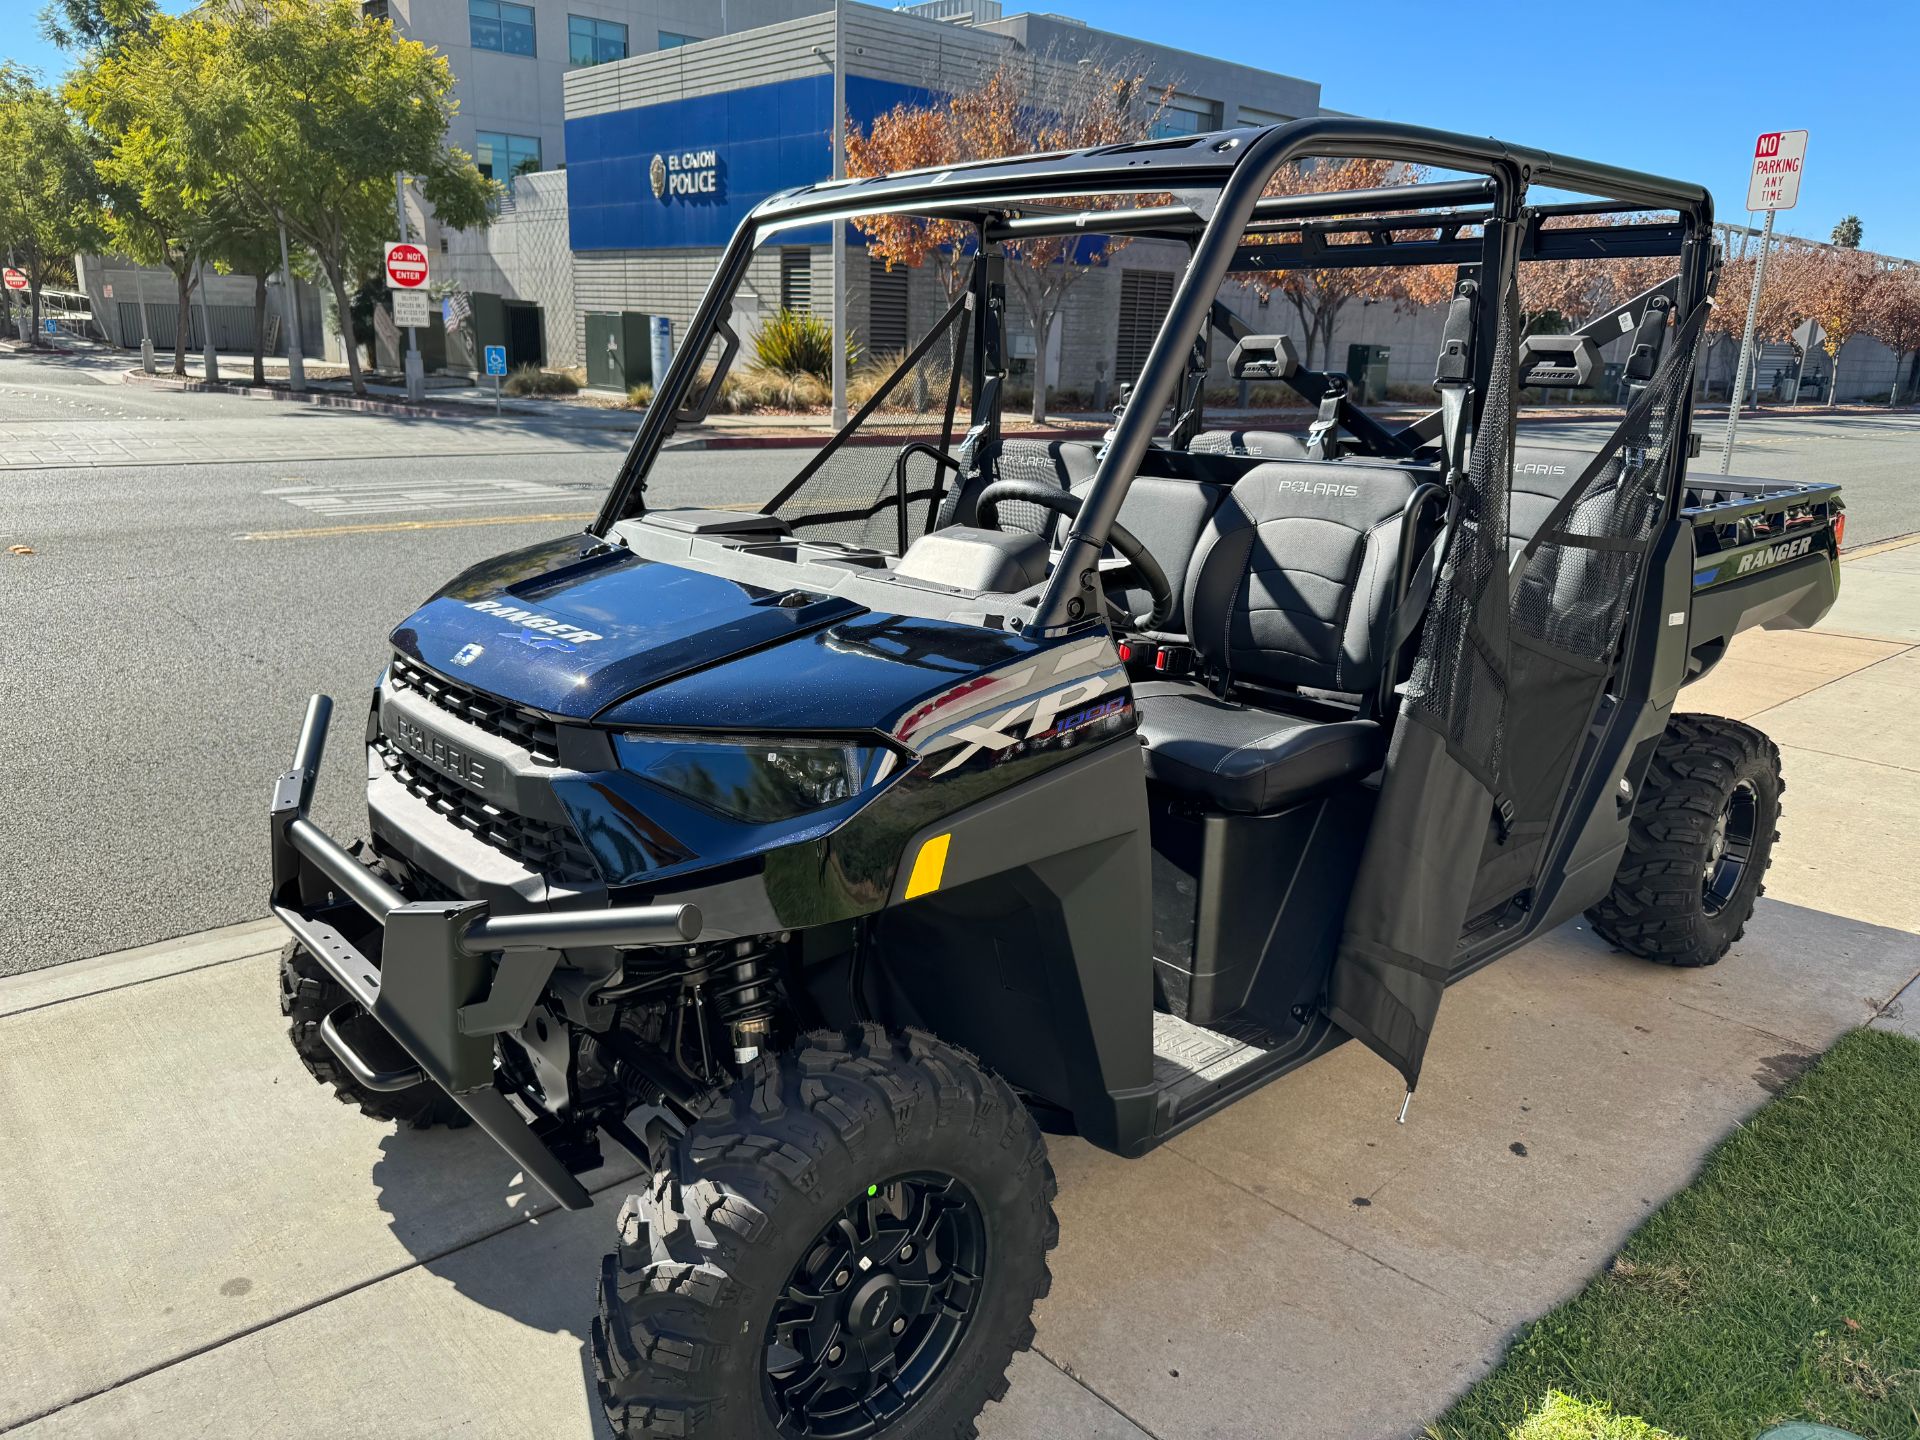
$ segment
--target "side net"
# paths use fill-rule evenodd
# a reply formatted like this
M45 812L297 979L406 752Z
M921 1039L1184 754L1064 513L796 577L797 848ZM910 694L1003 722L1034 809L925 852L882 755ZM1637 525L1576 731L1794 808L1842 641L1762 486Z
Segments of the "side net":
M965 373L968 351L969 311L962 297L904 352L858 365L849 383L849 404L854 413L846 424L762 510L786 521L797 537L880 550L897 555L927 529L956 476L941 457L952 457L956 427L964 428L972 400Z

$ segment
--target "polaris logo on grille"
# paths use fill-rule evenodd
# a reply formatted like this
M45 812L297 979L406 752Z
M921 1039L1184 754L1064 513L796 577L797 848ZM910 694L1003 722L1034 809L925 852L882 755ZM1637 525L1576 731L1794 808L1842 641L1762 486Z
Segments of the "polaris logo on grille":
M1814 536L1806 536L1799 539L1771 546L1742 556L1736 567L1736 577L1809 553Z
M396 718L393 733L407 751L453 778L471 786L484 788L488 784L487 769L483 762L458 746L432 733L402 714Z
M496 600L484 600L469 603L467 608L513 622L527 630L542 632L559 640L580 643L595 641L605 638L602 634L574 626L558 619L508 605Z

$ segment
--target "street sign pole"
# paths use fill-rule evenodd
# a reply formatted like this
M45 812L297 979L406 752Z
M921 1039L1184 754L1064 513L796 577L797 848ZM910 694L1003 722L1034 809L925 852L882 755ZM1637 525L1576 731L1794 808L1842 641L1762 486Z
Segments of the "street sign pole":
M285 226L283 220L278 226L281 261L283 302L287 309L288 355L289 388L293 393L303 393L306 388L302 342L301 337L299 296L291 273Z
M1720 474L1729 473L1739 418L1747 392L1759 303L1770 253L1776 211L1795 207L1805 154L1807 131L1768 132L1758 137L1754 152L1747 199L1748 211L1764 210L1766 214L1734 378L1730 388L1728 416L1720 460Z
M154 374L154 349L149 327L148 312L144 292L144 276L145 272L144 267L136 271L136 286L141 325L141 342L142 368L145 374Z
M409 403L420 404L424 398L424 372L416 328L410 324L407 328L408 346L404 362L406 396ZM399 236L402 242L411 241L405 203L405 179L403 174L396 174L396 212Z
M1720 464L1720 473L1724 475L1729 472L1739 415L1744 405L1748 388L1758 307L1770 252L1775 212L1768 209L1764 223L1760 251L1751 288L1735 374L1730 390L1728 422L1724 436Z

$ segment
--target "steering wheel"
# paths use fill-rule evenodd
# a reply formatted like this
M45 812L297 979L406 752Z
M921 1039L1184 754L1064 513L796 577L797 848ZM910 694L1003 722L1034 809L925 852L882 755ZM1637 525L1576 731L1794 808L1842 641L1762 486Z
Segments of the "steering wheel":
M1129 616L1110 601L1109 606L1138 630L1157 631L1167 622L1173 607L1172 588L1162 567L1140 540L1116 521L1110 528L1108 543L1131 565L1148 592L1153 605L1145 615ZM996 502L1004 499L1029 502L1072 521L1082 507L1082 497L1042 481L1025 478L1006 478L989 483L976 497L976 511L980 524L999 530Z

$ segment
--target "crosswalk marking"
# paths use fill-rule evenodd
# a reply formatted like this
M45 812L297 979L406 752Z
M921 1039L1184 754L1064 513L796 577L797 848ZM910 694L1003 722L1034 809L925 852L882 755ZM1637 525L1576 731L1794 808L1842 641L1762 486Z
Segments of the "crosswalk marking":
M260 493L321 516L344 517L426 511L472 505L552 504L575 493L566 487L528 480L475 478L426 482L389 479L323 484L295 483L271 488Z

